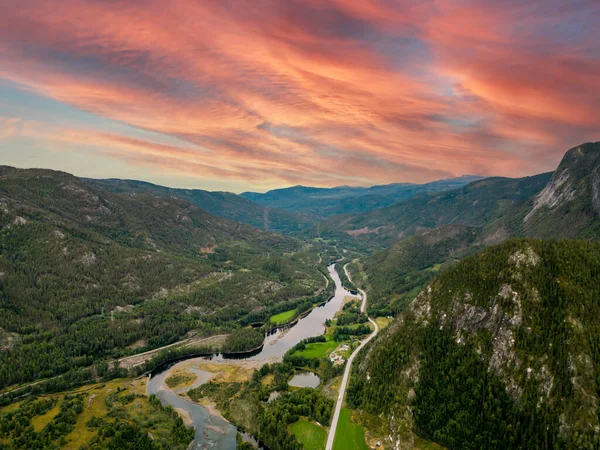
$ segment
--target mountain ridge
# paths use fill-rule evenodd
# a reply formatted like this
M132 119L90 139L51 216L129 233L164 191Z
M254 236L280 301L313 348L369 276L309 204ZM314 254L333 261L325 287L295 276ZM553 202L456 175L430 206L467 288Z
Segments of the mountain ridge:
M327 190L334 189L349 189L366 190L379 187L398 186L415 186L424 185L452 180L468 179L472 181L475 179L487 178L482 176L469 174L464 174L459 176L450 178L445 178L424 183L404 182L397 182L380 185L376 184L368 186L343 185L335 186L330 188L310 186L300 184L279 188L272 189L264 192L265 193L254 191L245 191L239 194L265 194L270 192L300 188L307 188Z
M474 181L461 188L435 193L423 193L389 206L358 214L333 216L320 223L320 235L327 237L349 237L376 245L387 246L422 229L429 229L446 224L456 224L479 226L485 229L485 238L491 243L497 243L509 237L565 237L592 236L600 231L600 142L590 142L574 147L566 152L556 171L520 178L492 177Z
M394 183L386 185L376 185L369 187L362 187L342 186L331 188L323 188L304 186L299 185L287 188L275 189L265 193L245 192L240 196L270 207L276 207L292 211L308 213L323 218L337 214L350 213L372 210L376 208L387 206L422 192L434 192L447 190L464 185L476 179L480 179L483 177L468 175L464 175L460 177L436 181L422 184L406 183Z
M369 230L369 225L361 224L367 229L353 235L356 240L371 238L372 242L387 244L386 248L364 258L363 267L370 284L370 312L379 315L394 315L401 311L436 274L438 270L482 249L511 238L571 238L600 239L600 216L594 207L594 188L600 184L600 177L596 177L600 169L600 145L591 143L575 147L566 153L556 172L523 179L491 178L477 181L460 189L439 194L418 196L388 208L347 219L352 222L366 216L372 218L382 214L392 230L406 235L394 234L378 222L379 229ZM568 188L562 205L556 204L553 209L546 206L536 206L538 201L549 197L545 192L557 185L557 181L565 178L564 172L572 174L569 179L574 188ZM494 186L527 185L523 195L514 195L519 189L508 195L508 191L500 192L503 197L499 203ZM331 232L326 225L321 225L322 234L326 236ZM398 213L394 218L389 211ZM572 167L574 159L576 167Z
M0 389L10 385L54 376L134 352L154 349L185 338L190 333L209 334L221 328L235 328L239 320L265 321L276 309L290 309L312 297L323 284L323 275L319 269L317 243L309 243L213 215L182 199L145 192L115 193L91 187L75 176L63 172L35 169L29 170L1 167L0 173Z
M475 226L483 226L501 217L508 207L528 200L545 186L553 173L544 173L528 177L516 178L492 177L472 182L461 188L435 193L423 193L386 207L355 215L335 216L321 222L320 231L323 236L351 236L357 239L385 246L389 245L421 229L432 228L445 224L459 224Z
M596 448L600 441L597 431L600 422L597 413L600 346L600 330L596 318L600 311L600 241L549 240L509 240L473 255L443 271L421 292L400 317L391 324L361 356L359 368L353 377L348 399L352 406L387 418L380 433L391 436L394 449L409 449L415 433L451 449L556 448Z
M111 178L107 179L92 179L86 178L82 179L87 185L118 193L150 192L158 195L173 196L192 203L213 214L232 220L250 225L260 229L265 229L285 234L299 232L313 225L315 219L308 215L269 207L267 212L265 207L235 194L224 191L209 191L198 189L183 189L166 187L143 181Z

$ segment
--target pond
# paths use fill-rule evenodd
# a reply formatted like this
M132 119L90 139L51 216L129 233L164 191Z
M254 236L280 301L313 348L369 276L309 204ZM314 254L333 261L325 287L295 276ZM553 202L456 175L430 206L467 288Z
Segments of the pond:
M302 388L305 387L315 388L319 386L321 381L319 377L315 374L311 372L303 372L295 375L288 383L291 387L298 387Z

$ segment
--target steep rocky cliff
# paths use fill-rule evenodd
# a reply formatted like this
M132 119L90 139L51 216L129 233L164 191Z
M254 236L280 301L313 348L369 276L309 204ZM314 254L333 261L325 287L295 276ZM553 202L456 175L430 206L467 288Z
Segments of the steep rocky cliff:
M571 237L581 235L588 236L600 230L600 142L583 144L568 150L546 187L534 198L532 207L523 218L523 227L526 235L539 237L554 237L558 236Z
M443 272L413 301L407 309L363 355L351 386L349 399L353 406L378 414L386 419L388 438L395 448L410 448L415 433L450 448L597 448L600 443L600 421L598 411L600 384L600 264L600 242L517 240L486 249Z

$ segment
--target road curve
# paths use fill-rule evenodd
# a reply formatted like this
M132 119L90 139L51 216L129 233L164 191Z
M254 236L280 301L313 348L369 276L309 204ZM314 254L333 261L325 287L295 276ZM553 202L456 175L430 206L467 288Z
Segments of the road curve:
M351 371L352 364L355 357L366 344L378 334L379 328L375 321L370 318L368 319L374 327L374 331L364 340L361 343L348 359L343 376L335 406L334 412L330 427L326 446L326 450L332 450L333 446L340 413L343 403ZM357 288L362 297L361 312L366 312L367 296L363 290ZM349 280L351 281L351 277L347 269L347 263L344 267L344 271Z

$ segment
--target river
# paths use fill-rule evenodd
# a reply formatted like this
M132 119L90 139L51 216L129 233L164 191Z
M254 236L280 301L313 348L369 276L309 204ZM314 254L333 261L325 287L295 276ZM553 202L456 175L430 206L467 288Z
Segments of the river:
M156 395L163 405L171 406L189 418L195 429L195 439L191 449L198 450L212 449L225 450L236 450L236 427L231 424L218 415L210 414L208 409L185 398L178 395L163 383L168 371L166 367L163 372L155 374L148 382L147 393ZM303 339L320 335L325 332L324 322L328 319L332 319L341 307L346 296L353 296L350 292L343 288L338 274L333 264L328 267L329 273L335 284L335 293L333 298L324 305L313 309L310 313L301 319L292 327L286 330L280 330L266 337L263 349L257 354L244 358L237 358L243 360L272 362L281 360L286 352ZM224 360L223 355L213 356L212 360ZM227 359L228 364L235 364L236 359ZM203 360L207 358L197 358Z

